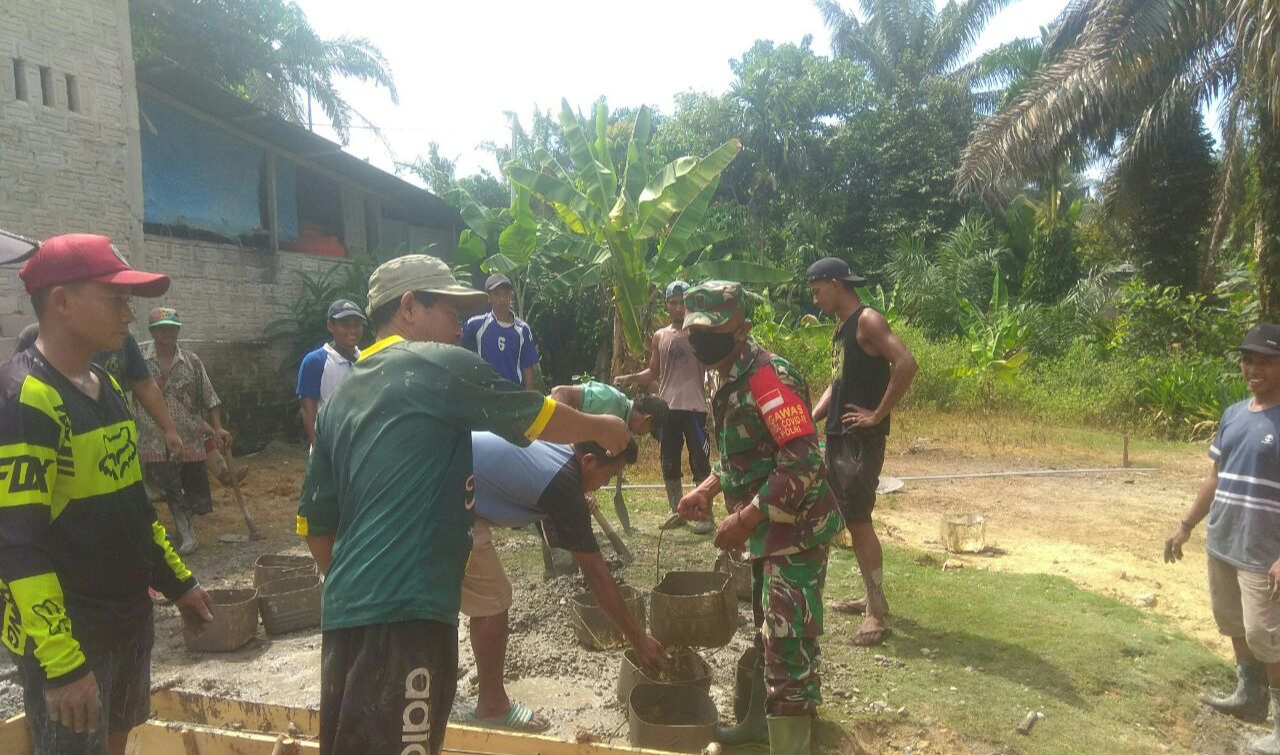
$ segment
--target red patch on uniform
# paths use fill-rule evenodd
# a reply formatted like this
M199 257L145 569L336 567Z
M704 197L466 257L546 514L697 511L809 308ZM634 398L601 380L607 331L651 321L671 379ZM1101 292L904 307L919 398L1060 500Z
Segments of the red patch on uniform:
M766 366L756 371L748 380L753 398L773 438L780 446L791 440L816 433L807 407L801 398L781 381L772 366Z

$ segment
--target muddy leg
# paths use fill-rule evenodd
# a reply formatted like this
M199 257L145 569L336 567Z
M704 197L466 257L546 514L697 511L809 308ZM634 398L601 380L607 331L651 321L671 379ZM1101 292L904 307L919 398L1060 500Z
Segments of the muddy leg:
M504 716L511 706L504 685L505 658L509 633L509 611L504 611L497 615L485 617L473 617L470 621L470 641L475 659L478 681L476 717L484 719Z
M866 616L859 631L860 635L880 633L887 627L886 618L889 608L883 589L883 556L881 544L871 523L851 523L849 527L856 556L866 589Z

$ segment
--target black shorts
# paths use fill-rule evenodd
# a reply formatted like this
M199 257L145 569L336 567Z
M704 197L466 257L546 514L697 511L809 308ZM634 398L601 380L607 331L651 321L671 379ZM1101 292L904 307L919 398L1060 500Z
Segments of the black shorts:
M36 755L105 755L108 733L123 733L145 722L150 714L150 666L151 650L154 643L154 626L149 616L134 636L108 652L94 653L88 662L98 684L101 707L100 721L96 733L78 733L50 720L45 702L46 676L38 661L30 657L10 655L18 669L18 676L23 688L25 713Z
M858 432L826 436L826 457L829 483L839 503L842 513L847 524L870 524L876 498L876 492L884 460L886 437L882 432Z
M440 752L457 685L458 641L456 626L437 621L419 620L323 631L319 744L322 755L435 755Z

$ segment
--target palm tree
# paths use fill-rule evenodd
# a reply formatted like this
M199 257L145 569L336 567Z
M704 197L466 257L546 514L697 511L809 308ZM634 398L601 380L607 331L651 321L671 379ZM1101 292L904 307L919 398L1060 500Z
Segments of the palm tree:
M955 167L979 112L992 112L1002 89L992 91L983 87L998 80L994 59L969 61L974 45L991 18L1013 0L950 0L940 9L934 0L860 0L858 14L846 10L838 0L814 0L830 32L835 56L865 65L879 100L870 134L856 134L853 138L878 145L865 164L852 167L871 190L866 200L866 238L850 238L851 246L864 246L884 256L891 251L899 234L922 234L928 242L937 239L960 219L961 207L952 195Z
M1162 141L1187 110L1217 103L1224 152L1210 249L1219 246L1235 212L1246 179L1255 182L1254 244L1263 318L1280 317L1280 66L1280 24L1274 0L1074 0L1057 20L1049 44L1052 61L1035 76L1031 86L975 131L964 153L956 188L961 195L988 194L1009 182L1045 172L1073 150L1090 141L1103 141L1119 127L1133 124L1116 157L1111 181L1122 181L1150 148Z
M350 78L387 88L394 103L399 99L390 69L380 50L370 40L343 35L329 40L318 35L299 6L287 0L132 0L130 6L134 40L134 57L139 63L168 58L224 85L264 109L296 123L308 123L312 102L321 110L345 145L354 119L372 125L346 101L336 88L337 79Z
M933 0L860 0L862 19L846 11L837 0L814 0L832 34L832 45L837 56L861 62L867 66L878 89L886 97L897 99L907 96L917 100L930 84L940 80L959 85L970 91L985 78L998 51L987 53L988 61L966 62L977 40L994 14L1010 4L1013 0L951 0L939 10ZM1019 40L998 50L1010 57L1023 42Z

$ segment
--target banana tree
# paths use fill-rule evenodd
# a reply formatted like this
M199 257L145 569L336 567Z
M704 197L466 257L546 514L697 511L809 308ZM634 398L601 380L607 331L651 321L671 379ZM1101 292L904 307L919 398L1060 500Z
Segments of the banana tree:
M554 252L575 264L558 279L563 286L571 282L596 280L611 287L622 339L632 355L643 355L647 344L646 327L654 277L665 279L683 267L692 253L699 250L699 230L722 172L740 152L741 144L733 138L703 158L681 157L656 170L651 163L652 111L646 106L638 109L624 154L625 160L620 176L614 162L607 105L599 102L590 121L581 117L563 100L559 117L571 164L568 168L544 151L536 152L537 170L513 163L503 168L510 181L553 209L562 234L547 241L542 253ZM616 347L614 357L616 366L622 355Z
M969 348L970 365L958 369L959 374L979 375L984 402L989 407L993 404L996 385L1014 385L1019 377L1021 368L1030 355L1024 348L1030 329L1024 307L1010 305L1007 287L998 268L994 274L991 297L986 313L965 298L957 297L956 302L960 310L965 339Z

